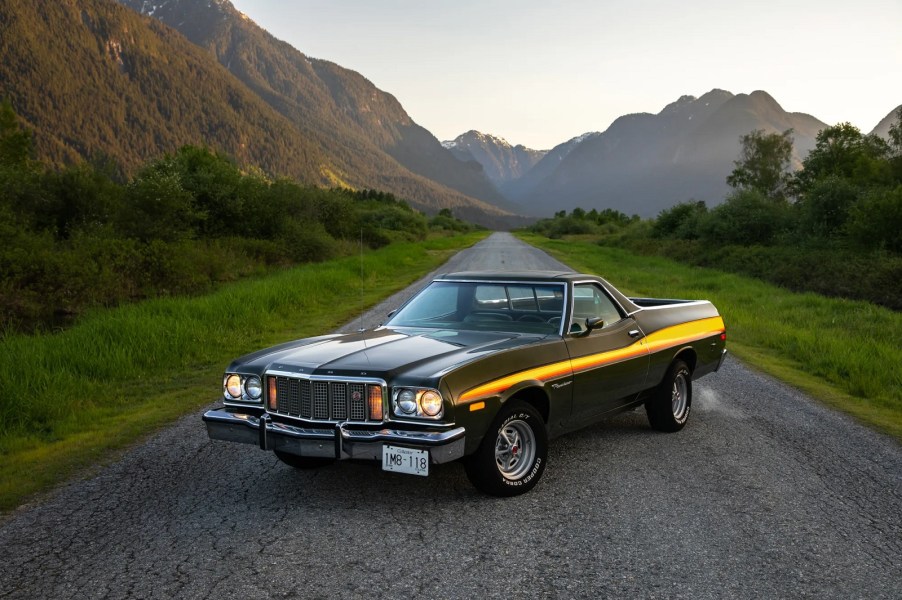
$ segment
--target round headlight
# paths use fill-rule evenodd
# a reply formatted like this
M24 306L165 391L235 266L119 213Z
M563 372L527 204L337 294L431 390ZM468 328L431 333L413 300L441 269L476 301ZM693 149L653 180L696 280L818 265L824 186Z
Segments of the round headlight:
M400 411L406 414L411 414L415 413L417 407L416 400L416 394L413 390L405 389L400 392L397 399L397 404Z
M249 398L254 399L254 400L259 399L262 394L262 383L259 377L253 376L249 376L245 382L245 390Z
M442 399L440 395L433 391L425 391L420 399L420 405L423 412L430 417L434 417L440 414L442 409Z
M241 391L241 381L238 375L233 374L228 376L225 383L225 387L228 394L230 396L233 398L240 398L242 394Z

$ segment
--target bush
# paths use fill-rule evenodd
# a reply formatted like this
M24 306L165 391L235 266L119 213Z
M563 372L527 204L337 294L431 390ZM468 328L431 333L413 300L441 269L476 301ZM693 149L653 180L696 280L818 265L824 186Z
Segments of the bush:
M902 184L894 189L879 188L866 193L859 203L850 209L849 221L847 228L850 237L863 247L873 249L882 249L902 254Z
M739 190L728 197L725 203L708 212L699 222L699 236L702 240L715 245L733 244L748 245L773 243L777 237L789 229L789 224L791 220L788 205L767 198L759 192L752 190Z
M677 204L669 209L663 210L654 222L652 235L659 238L698 239L699 235L699 224L708 211L705 201L696 201Z

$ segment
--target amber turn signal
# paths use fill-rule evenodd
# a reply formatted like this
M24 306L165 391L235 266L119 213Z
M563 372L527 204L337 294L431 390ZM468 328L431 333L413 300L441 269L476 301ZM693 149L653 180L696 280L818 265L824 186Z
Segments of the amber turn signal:
M381 386L373 385L368 385L368 393L369 415L371 420L383 420L383 403L382 390Z
M269 409L275 411L277 407L277 392L276 377L270 376L267 378L268 384L268 403Z

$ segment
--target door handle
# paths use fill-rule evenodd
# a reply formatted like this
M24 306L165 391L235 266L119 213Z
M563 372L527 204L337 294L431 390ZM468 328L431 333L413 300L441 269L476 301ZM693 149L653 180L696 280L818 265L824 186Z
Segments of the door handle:
M636 338L640 337L641 333L639 329L636 329L628 331L628 335L631 337Z

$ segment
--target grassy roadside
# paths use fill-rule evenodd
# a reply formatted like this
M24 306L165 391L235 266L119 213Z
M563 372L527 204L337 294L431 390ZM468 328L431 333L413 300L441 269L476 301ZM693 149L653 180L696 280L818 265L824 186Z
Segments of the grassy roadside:
M637 295L712 300L724 316L728 331L728 348L745 362L902 441L902 314L864 302L828 298L810 293L797 293L751 278L686 265L665 259L634 255L624 250L602 247L588 240L553 240L534 234L520 233L519 238L547 251L575 269L601 274L626 293Z
M488 235L486 231L459 236L438 238L420 243L395 244L364 254L365 284L361 293L361 258L353 257L295 268L259 279L233 283L205 297L160 299L95 313L58 335L0 337L0 511L10 510L35 493L43 491L180 416L214 401L220 388L222 370L233 357L281 341L328 332L442 264L451 255Z

